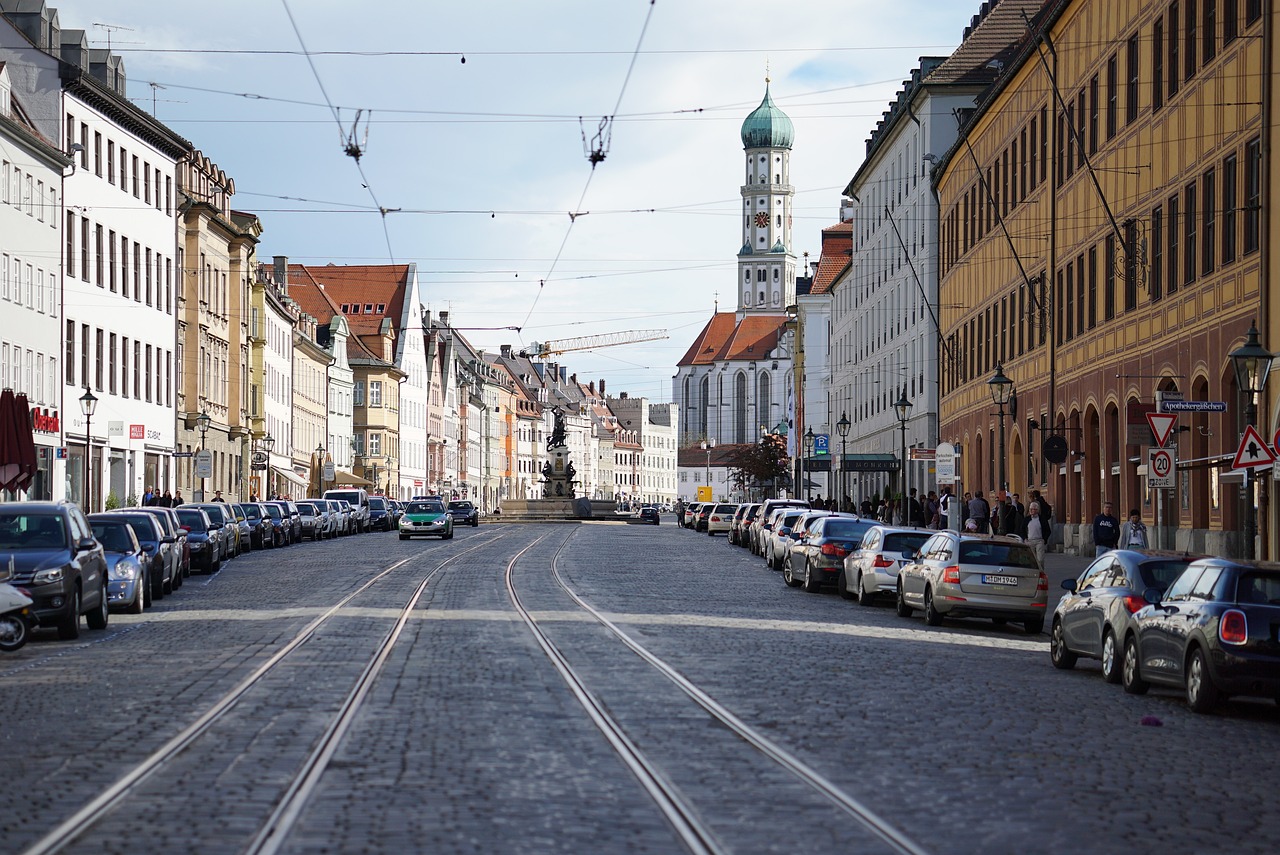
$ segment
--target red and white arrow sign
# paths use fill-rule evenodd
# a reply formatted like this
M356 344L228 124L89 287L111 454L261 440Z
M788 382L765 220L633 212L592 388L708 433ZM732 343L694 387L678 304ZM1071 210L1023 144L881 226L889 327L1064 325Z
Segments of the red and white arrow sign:
M1232 469L1248 469L1272 465L1276 459L1275 454L1266 444L1252 425L1247 425L1232 464Z
M1177 414L1157 413L1146 413L1147 420L1155 437L1157 444L1162 447L1165 445L1177 420Z

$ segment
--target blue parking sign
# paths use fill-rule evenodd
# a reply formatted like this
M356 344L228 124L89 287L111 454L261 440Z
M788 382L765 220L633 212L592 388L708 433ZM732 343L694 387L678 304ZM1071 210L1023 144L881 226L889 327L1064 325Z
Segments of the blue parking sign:
M814 437L814 455L827 455L830 453L829 449L830 437L826 434L816 434Z

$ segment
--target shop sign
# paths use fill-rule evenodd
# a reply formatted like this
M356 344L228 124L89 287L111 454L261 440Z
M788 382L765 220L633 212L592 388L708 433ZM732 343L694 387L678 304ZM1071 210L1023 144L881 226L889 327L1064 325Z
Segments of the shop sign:
M40 408L33 408L31 412L32 426L33 431L41 433L57 434L61 432L60 420L56 410L52 411Z
M136 439L146 439L146 432L145 425L137 424L129 424L129 437L131 440Z

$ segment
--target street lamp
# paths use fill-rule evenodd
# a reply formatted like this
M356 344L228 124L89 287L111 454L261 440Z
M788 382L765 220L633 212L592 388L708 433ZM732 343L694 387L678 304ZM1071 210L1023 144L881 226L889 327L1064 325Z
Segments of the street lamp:
M712 484L710 470L711 454L711 450L715 447L716 443L714 438L710 438L701 442L701 448L706 451L706 477L708 489L712 491L712 498L714 501L714 492L712 489Z
M84 509L86 513L92 512L91 499L91 427L91 420L96 410L97 398L93 394L88 384L86 383L83 396L79 398L82 413L85 417L86 443L83 472L84 488Z
M810 470L810 458L812 454L815 443L815 436L810 425L803 436L804 451L802 469L802 474L807 500L811 500L811 490L812 484Z
M845 470L845 460L847 444L847 437L850 431L851 424L847 418L847 413L843 412L837 424L837 432L841 439L841 463L840 467L841 493L840 502L843 503L844 497L848 495L847 474ZM841 505L836 505L842 510L847 511L851 508L846 508Z
M900 424L901 442L902 504L902 519L904 524L910 525L909 514L910 509L908 499L909 481L907 465L907 454L906 433L907 423L913 403L907 398L904 385L897 402L893 405Z
M994 403L998 406L999 429L999 482L996 490L1007 490L1006 430L1005 426L1006 408L1010 401L1013 393L1013 381L1004 374L1002 368L1002 363L998 362L993 376L987 381Z
M212 420L206 411L202 411L196 419L197 429L199 430L201 437L200 451L204 453L206 444L206 436ZM201 477L200 501L206 500L205 478Z
M392 458L388 455L384 457L384 467L387 478L387 486L384 495L391 495Z
M1264 391L1274 356L1260 344L1256 321L1252 321L1244 345L1229 354L1235 370L1238 389L1246 394L1245 422L1252 427L1257 418L1257 396ZM1245 474L1246 484L1245 507L1245 558L1254 558L1257 522L1254 492L1254 468L1247 468Z

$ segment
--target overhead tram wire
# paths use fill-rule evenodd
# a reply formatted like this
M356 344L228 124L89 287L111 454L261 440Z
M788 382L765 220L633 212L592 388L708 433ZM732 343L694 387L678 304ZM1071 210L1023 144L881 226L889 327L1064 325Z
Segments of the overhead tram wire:
M282 4L315 79L327 106L332 113L341 135L345 135L339 111L333 104L315 65L313 58L308 49L287 0L281 0ZM395 262L395 254L393 250L386 220L389 210L381 204L360 162L359 153L352 156L365 188L368 192L378 211L389 258L393 265Z
M520 326L522 328L527 324L540 299L547 282L554 273L578 218L583 212L583 204L595 173L595 167L599 161L593 159L592 166L574 211L569 214L570 222L548 271L539 282L539 286L529 310ZM618 113L643 43L657 0L649 0L649 7L633 52L612 113L607 121L611 127L613 117Z

